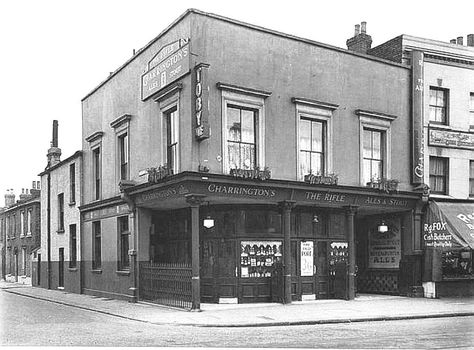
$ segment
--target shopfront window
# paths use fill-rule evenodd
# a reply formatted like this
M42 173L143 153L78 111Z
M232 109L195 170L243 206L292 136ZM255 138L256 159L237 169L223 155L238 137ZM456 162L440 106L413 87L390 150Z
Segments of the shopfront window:
M245 233L281 233L281 215L277 211L265 210L245 210Z
M118 270L127 270L130 268L129 251L129 238L130 234L128 216L118 217L118 235L119 257L119 262Z
M473 268L473 250L453 250L451 251L447 251L442 253L442 273L443 277L449 278L464 277L474 277Z
M271 277L277 263L282 261L282 241L242 241L241 244L240 263L241 269L241 278L264 277Z

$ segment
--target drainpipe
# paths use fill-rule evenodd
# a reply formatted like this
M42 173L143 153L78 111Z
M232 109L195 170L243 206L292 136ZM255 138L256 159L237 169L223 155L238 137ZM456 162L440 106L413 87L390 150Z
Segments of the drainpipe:
M47 184L47 276L48 274L47 283L47 288L51 290L51 201L50 197L51 193L51 175L49 171L48 173Z

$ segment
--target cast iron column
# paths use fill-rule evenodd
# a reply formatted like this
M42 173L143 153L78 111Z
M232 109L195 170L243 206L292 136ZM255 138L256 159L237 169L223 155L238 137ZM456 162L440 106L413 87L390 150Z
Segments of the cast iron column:
M283 300L285 304L291 303L291 238L291 210L295 205L295 201L284 201L280 203L282 211L282 225L284 240L283 250L284 252L284 270L283 274L284 288L284 293Z
M205 195L195 194L186 194L186 200L190 205L191 211L191 215L192 253L192 306L191 311L200 311L200 272L199 241L200 221L199 208Z
M348 284L347 299L352 301L355 297L355 285L356 263L356 255L354 223L354 217L356 212L357 206L346 206L346 225L348 244L349 265L348 268Z
M132 275L132 280L133 284L130 289L132 292L132 302L138 302L138 278L139 268L137 260L137 244L138 230L136 226L137 224L136 215L137 217L136 207L133 205L130 209L129 217L130 221L129 229L131 230L132 245L129 250L128 254L130 259L130 271Z

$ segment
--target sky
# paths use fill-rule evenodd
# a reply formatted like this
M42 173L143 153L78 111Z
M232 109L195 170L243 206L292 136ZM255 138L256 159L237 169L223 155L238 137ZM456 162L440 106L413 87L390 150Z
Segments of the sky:
M55 118L59 124L59 146L62 150L62 160L81 149L81 99L133 55L133 50L144 46L190 7L305 38L344 48L346 40L353 36L355 24L366 21L368 34L372 36L373 47L401 34L406 34L448 42L453 38L463 35L465 44L467 34L474 33L474 2L470 0L452 0L448 2L436 0L360 1L341 0L321 1L297 0L285 1L241 0L231 1L215 0L173 1L151 0L17 0L0 2L0 207L4 205L4 195L8 189L13 189L18 198L23 188L31 188L32 180L39 181L38 175L46 166L46 154L52 138L52 122Z

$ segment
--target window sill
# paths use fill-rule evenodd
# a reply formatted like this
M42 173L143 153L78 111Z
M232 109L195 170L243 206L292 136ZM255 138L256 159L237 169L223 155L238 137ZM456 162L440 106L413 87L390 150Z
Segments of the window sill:
M57 287L58 290L64 290L64 287Z
M466 276L448 277L444 277L443 276L442 281L455 281L470 280L474 280L474 275L472 276Z
M29 231L26 235L27 237L31 237L32 235L31 231L30 233Z
M78 271L78 268L76 267L69 267L68 270L69 271L73 272Z
M119 270L115 272L117 273L115 274L123 276L128 276L130 275L130 271L128 270Z
M56 231L58 234L61 234L65 232L65 230L64 229L61 229Z
M91 272L92 273L98 274L102 274L102 269L92 269Z
M450 130L453 128L447 124L437 123L430 121L429 123L429 127L434 128Z
M77 202L73 201L67 204L70 206L71 208L71 206L75 206L77 204L75 203Z

